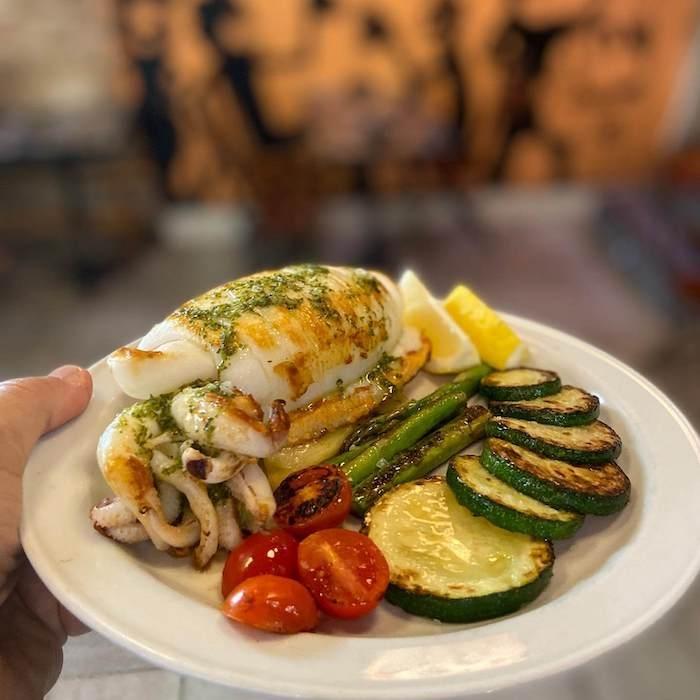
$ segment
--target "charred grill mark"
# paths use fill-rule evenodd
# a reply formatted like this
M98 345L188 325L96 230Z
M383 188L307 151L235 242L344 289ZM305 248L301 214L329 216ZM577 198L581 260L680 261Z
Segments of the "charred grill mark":
M165 357L164 353L160 351L148 350L143 350L136 348L126 347L122 347L111 353L111 357L122 360L127 360L132 362L142 360L150 360Z
M598 397L576 387L566 385L561 387L559 393L533 400L513 401L492 401L488 404L494 414L524 419L532 419L547 424L557 425L559 421L579 416L588 418L592 421L598 416L600 404Z
M303 501L294 511L290 519L290 524L303 520L312 516L321 511L330 503L338 497L341 488L341 484L338 480L330 479L323 482L321 490L315 498Z
M326 507L340 496L344 486L344 482L338 475L336 468L321 465L313 468L313 478L309 483L310 473L292 475L283 481L275 491L274 495L278 505L277 512L284 522L291 526L306 520L323 511Z
M270 349L274 347L277 341L274 333L272 332L269 324L264 322L258 315L252 315L248 317L243 317L238 321L239 325L239 334L245 337L258 347L262 349Z
M390 582L395 585L405 590L418 595L434 596L434 592L415 581L422 576L419 572L408 569L403 569L399 571L392 571ZM466 583L459 587L454 586L459 590L465 593L465 597L475 592L475 588ZM453 588L453 586L448 586L448 588Z
M270 430L273 436L286 435L290 426L290 420L285 408L285 401L280 399L272 401L269 425Z
M444 435L438 430L424 438L416 445L403 451L396 457L383 469L376 473L367 486L362 489L379 489L393 482L394 478L406 469L410 464L419 462L444 439ZM467 406L458 420L462 426L467 427L479 416L488 412L483 406Z
M487 385L501 387L516 387L529 386L557 380L558 376L555 372L526 367L516 369L494 372L487 376L482 382ZM528 372L529 376L524 373Z
M285 361L278 364L273 367L273 371L287 383L292 391L292 398L295 400L301 397L307 390L314 380L313 372L311 370L311 362L307 353L300 352L295 354L291 360Z
M555 557L553 547L551 542L545 541L532 554L536 566L533 572L533 578L541 573L545 569L553 565Z
M479 417L487 413L488 411L484 406L476 405L467 406L463 413L462 421L465 426L473 421Z
M274 495L277 501L287 501L291 499L304 484L301 480L301 475L298 473L285 478L277 488ZM335 469L322 465L313 468L317 479L326 479L334 474Z
M560 413L569 413L581 411L589 412L599 405L599 399L595 396L570 385L563 385L559 393L538 399L538 400L514 402L514 405L526 408L546 408L550 407ZM574 401L568 405L562 401L562 397L566 398L570 393L574 393ZM497 402L501 404L504 402Z
M564 489L575 491L585 494L590 493L598 495L616 495L626 492L630 482L628 478L615 462L611 462L601 465L573 465L556 460L530 459L504 441L497 442L490 440L489 447L498 457L504 459L514 467L544 481L550 482Z
M119 457L110 459L105 468L105 478L110 485L113 483L120 484L120 488L112 488L116 492L123 491L132 495L133 500L141 507L145 504L147 495L154 487L153 477L150 469L145 463L133 455L123 458Z
M232 405L252 418L256 420L263 420L263 412L258 402L249 394L239 394L232 397L231 401Z
M231 396L213 391L207 391L204 396L204 400L208 403L219 408L222 413L236 418L240 418L249 424L262 421L263 417L263 412L259 404L251 395L239 393Z
M201 480L205 480L211 470L211 465L209 460L204 458L200 459L194 459L187 462L186 467L187 471L195 477Z
M543 442L560 448L599 451L611 449L617 451L621 446L621 439L611 427L600 421L596 421L586 426L564 427L543 425L525 420L500 417L494 417L492 421L496 429L503 432L514 431L526 438Z

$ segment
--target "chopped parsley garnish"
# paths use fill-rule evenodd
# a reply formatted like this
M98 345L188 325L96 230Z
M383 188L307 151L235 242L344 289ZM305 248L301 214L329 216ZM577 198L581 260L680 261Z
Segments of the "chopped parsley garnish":
M367 272L360 270L356 270L353 274L353 281L365 294L372 295L380 293L384 291L383 287L377 278L373 275Z
M162 473L167 476L171 475L183 469L182 463L180 459L177 459L170 465L162 469Z
M384 352L377 363L366 375L367 380L378 385L386 392L392 393L396 387L389 377L390 370L392 369L392 363L398 359Z
M330 272L328 268L317 265L302 265L283 269L277 272L257 275L230 282L187 304L173 314L173 318L182 319L194 330L204 336L205 341L211 342L220 356L219 371L226 367L230 358L243 346L236 329L236 321L245 314L272 307L278 307L291 310L300 307L306 299L319 311L325 315L338 314L327 299L329 290L326 278ZM215 303L203 306L209 299Z
M215 505L231 498L231 493L227 486L222 483L217 484L208 484L207 487L208 494L211 500Z
M244 346L244 341L238 336L238 321L242 316L273 307L294 310L307 303L329 327L341 321L349 321L334 302L333 294L339 294L329 284L330 269L320 265L307 264L284 268L276 272L262 273L228 283L186 304L171 315L172 319L183 323L219 355L218 371L225 369L233 355ZM380 282L370 273L358 270L353 273L344 295L348 297L382 294L385 290ZM386 334L386 328L377 329L378 316L370 310L362 320L371 338L378 332L383 338Z
M173 395L173 392L152 397L135 405L131 409L131 415L135 418L141 421L149 419L154 420L163 432L170 432L175 436L180 435L180 430L172 415L170 406ZM145 425L142 430L146 430Z

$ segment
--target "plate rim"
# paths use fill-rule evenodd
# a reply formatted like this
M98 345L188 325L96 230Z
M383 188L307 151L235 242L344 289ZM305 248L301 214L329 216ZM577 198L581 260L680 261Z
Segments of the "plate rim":
M277 681L248 684L249 676L229 669L226 679L193 661L183 663L182 659L160 652L137 640L113 624L104 621L94 609L81 603L81 595L62 587L51 576L50 558L43 560L38 546L33 541L24 506L20 534L25 554L52 594L93 629L112 641L160 667L215 683L237 688L251 697L293 697L301 693L310 698L324 698L328 691L327 685L282 686ZM604 637L601 641L554 660L516 671L517 679L511 681L506 667L496 674L483 679L469 679L469 688L458 688L461 675L439 677L438 684L429 694L417 694L410 697L451 698L514 687L571 670L611 651L637 636L656 622L675 606L697 577L700 570L700 548L688 560L687 568L671 588L639 617ZM684 414L664 392L633 368L604 350L572 334L524 317L503 313L503 317L515 326L554 338L559 338L585 352L594 355L623 372L657 400L682 431L696 458L700 462L700 437ZM406 687L388 684L384 687L364 688L360 691L347 687L334 687L334 695L339 698L407 698ZM427 637L394 637L407 647ZM103 366L105 357L90 365L91 374ZM467 630L448 631L436 637L464 634ZM69 425L50 435L71 429ZM368 640L358 636L357 641Z

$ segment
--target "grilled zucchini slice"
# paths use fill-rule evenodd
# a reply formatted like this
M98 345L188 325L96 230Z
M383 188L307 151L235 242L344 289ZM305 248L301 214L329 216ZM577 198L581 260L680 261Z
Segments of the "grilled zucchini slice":
M599 420L584 426L563 427L546 425L526 420L502 417L495 417L486 424L485 432L488 437L498 437L547 457L564 461L589 465L603 463L613 460L620 454L622 446L621 439L611 427Z
M599 398L579 388L567 385L562 387L558 393L532 400L516 401L490 401L489 406L491 411L496 415L533 421L544 424L563 426L578 426L587 424L595 420L599 414Z
M481 379L480 393L490 399L502 401L529 400L547 396L559 392L561 385L559 376L552 371L529 368L519 368L494 372Z
M494 524L505 529L547 539L564 539L572 536L583 524L584 516L578 513L553 508L516 490L490 473L481 464L478 456L469 455L454 458L447 469L446 480L458 501L476 515L484 517Z
M381 498L365 516L364 530L386 556L390 569L390 583L385 599L410 613L447 622L465 623L509 614L535 599L547 585L552 573L554 554L550 542L499 528L460 505L442 477L432 477L399 485Z
M569 509L581 513L607 515L620 510L627 504L630 496L630 480L615 462L594 466L572 465L565 462L544 457L524 448L497 438L487 438L481 457L481 463L491 473L517 490L555 508Z

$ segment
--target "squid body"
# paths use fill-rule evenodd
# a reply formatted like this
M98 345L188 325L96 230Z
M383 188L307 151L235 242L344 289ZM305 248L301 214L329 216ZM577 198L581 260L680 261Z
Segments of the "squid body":
M204 568L219 547L232 548L241 540L241 523L248 531L268 527L275 509L273 494L258 460L277 452L282 446L307 441L368 414L386 397L388 391L409 381L426 361L430 347L414 329L402 329L400 296L395 284L382 274L353 268L300 265L257 274L222 285L184 304L146 334L136 346L117 349L107 360L120 389L138 401L115 418L102 435L97 450L98 463L115 496L94 506L91 515L96 530L123 543L150 539L156 547L178 554L191 551L196 567Z

